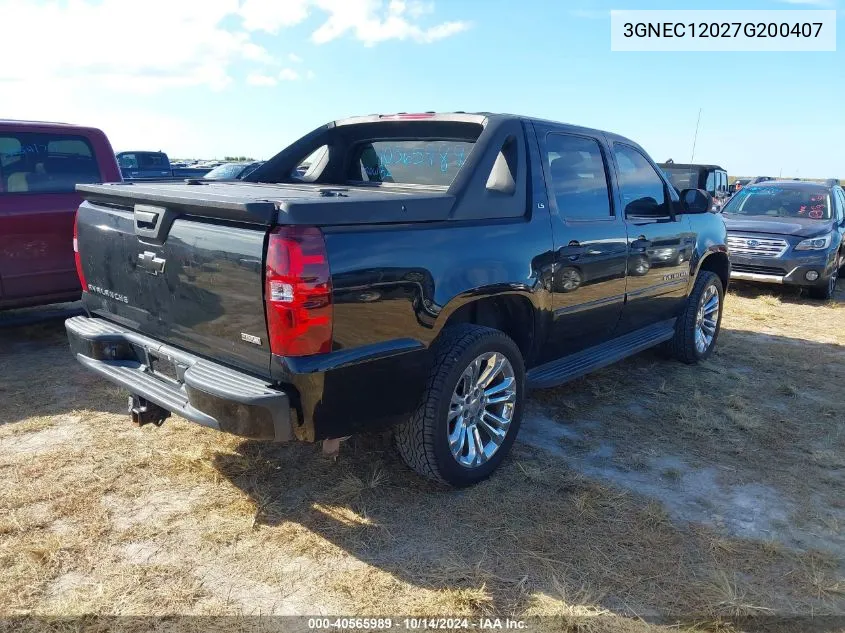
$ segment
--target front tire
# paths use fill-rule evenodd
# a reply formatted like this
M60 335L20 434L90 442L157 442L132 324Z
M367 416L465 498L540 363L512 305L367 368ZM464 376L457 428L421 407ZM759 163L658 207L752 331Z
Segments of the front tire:
M524 399L524 361L514 341L501 331L476 325L462 324L448 328L442 333L435 350L435 359L421 403L410 419L395 428L396 448L408 466L424 477L457 487L465 487L486 479L501 463L511 448L520 426Z
M820 287L818 286L808 287L807 290L810 297L817 300L831 300L835 292L841 262L838 261L831 274L826 281L825 285Z
M710 271L700 271L683 313L676 322L674 338L670 340L669 347L671 354L680 361L689 364L694 364L709 357L716 343L720 329L724 296L724 292L721 280L716 274Z

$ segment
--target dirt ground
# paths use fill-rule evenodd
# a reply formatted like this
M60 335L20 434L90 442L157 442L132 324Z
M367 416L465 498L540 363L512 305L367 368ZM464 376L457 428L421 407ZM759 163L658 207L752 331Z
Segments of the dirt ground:
M845 289L841 283L837 301L815 303L791 291L738 285L729 293L718 349L708 362L690 368L649 352L561 388L533 392L513 455L490 480L469 490L453 491L420 480L401 463L385 436L360 437L343 444L338 462L329 461L312 445L277 446L241 440L172 418L161 429L132 427L125 412L125 394L82 369L68 353L62 322L0 328L0 615L346 615L557 616L554 620L531 620L548 629L588 631L835 630L845 626L845 429L842 389L845 385Z

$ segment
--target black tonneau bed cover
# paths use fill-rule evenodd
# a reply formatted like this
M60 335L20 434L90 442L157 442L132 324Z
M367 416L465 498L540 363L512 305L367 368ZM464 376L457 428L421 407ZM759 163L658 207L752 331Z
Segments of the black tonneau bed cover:
M274 184L239 182L197 182L118 183L76 186L88 201L130 208L138 204L162 206L178 214L221 219L259 225L292 224L323 225L439 221L448 219L456 198L446 192L431 188L413 187L338 186L319 184Z

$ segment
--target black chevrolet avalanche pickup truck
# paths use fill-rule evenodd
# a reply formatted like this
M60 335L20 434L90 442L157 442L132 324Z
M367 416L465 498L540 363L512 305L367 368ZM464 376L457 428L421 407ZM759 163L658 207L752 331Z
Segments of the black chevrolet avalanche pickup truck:
M459 487L485 479L504 459L518 433L527 389L553 387L658 344L687 364L708 357L716 343L730 270L723 217L709 212L713 200L697 189L676 192L637 143L606 132L511 115L425 113L369 116L336 121L312 131L240 182L129 183L79 186L87 198L78 211L74 244L87 315L66 321L72 352L83 365L131 392L129 410L136 423L162 423L171 412L197 423L253 439L321 441L395 425L396 444L404 460L419 474Z

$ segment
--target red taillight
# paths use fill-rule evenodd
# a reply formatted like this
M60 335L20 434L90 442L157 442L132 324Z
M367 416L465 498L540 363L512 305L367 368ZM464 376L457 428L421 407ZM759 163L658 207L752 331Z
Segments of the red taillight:
M78 212L75 216L73 232L73 247L77 274L83 291L88 292L88 286L86 282L82 266L81 256L79 252L78 239Z
M272 353L283 356L301 356L329 352L332 344L332 314L330 273L324 238L321 231L315 227L277 227L269 234L265 276L265 301L270 345Z

